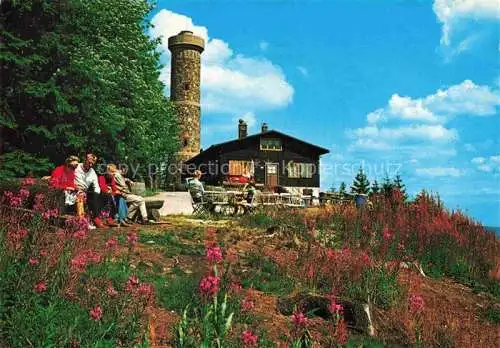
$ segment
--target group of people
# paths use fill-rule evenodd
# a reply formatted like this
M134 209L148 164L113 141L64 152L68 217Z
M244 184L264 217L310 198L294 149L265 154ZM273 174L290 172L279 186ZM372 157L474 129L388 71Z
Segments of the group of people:
M132 181L125 177L125 173L118 169L115 164L108 164L104 173L97 174L94 167L98 159L93 153L87 154L83 163L79 163L79 158L75 156L69 156L63 165L56 167L52 173L50 179L51 186L64 191L65 197L65 209L67 214L75 213L78 201L85 199L87 204L90 221L90 228L96 228L123 226L129 226L134 223L138 212L140 216L140 223L146 224L150 223L148 219L145 201L143 197L136 195L131 192Z

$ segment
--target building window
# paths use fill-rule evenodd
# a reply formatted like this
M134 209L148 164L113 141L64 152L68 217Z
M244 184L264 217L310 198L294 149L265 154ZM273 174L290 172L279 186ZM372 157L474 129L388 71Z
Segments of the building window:
M252 161L248 161L230 160L229 163L229 175L234 176L241 176L247 174L254 175L254 162Z
M314 170L314 164L310 163L301 163L289 162L288 165L288 177L291 178L312 178Z
M190 89L190 84L188 83L184 83L184 90L187 91Z
M187 137L185 139L184 137L182 143L183 147L187 147L189 143L189 141Z
M281 151L282 149L281 139L269 138L261 138L260 143L260 149L264 151Z

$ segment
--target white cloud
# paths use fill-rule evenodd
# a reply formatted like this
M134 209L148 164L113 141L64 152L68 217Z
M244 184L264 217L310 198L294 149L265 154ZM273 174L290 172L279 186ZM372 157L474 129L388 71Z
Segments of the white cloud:
M495 115L500 104L500 93L498 89L493 89L488 86L477 85L468 79L462 83L438 90L434 93L420 98L415 98L393 94L385 107L377 109L367 114L366 119L366 126L345 132L353 140L349 148L351 151L368 149L384 151L405 149L410 153L416 153L417 149L434 147L436 152L447 156L455 149L443 148L443 144L450 144L459 138L458 130L445 126L449 121L455 117L463 115L472 116L490 116Z
M269 47L269 43L265 41L261 41L259 44L259 48L263 51L266 51Z
M297 66L297 70L305 77L307 77L309 74L308 69L302 66Z
M500 93L498 89L493 89L488 86L477 85L470 80L465 80L461 83L450 87L446 89L439 89L434 93L425 97L415 99L397 94L392 95L386 107L375 110L367 115L367 120L369 124L381 123L393 119L412 122L419 121L426 123L443 123L453 117L461 115L484 116L490 116L496 114L498 106L500 106Z
M153 27L150 31L151 37L162 37L162 48L164 52L165 67L162 72L161 79L168 87L170 83L170 54L168 50L168 37L178 34L181 30L190 30L204 39L206 43L205 50L202 55L201 81L202 95L202 107L205 112L218 112L236 114L281 108L286 106L292 102L294 91L293 87L289 84L281 68L265 58L248 57L234 52L226 42L218 38L210 38L206 27L194 24L192 18L163 9L152 18Z
M464 173L464 172L456 168L452 167L431 167L429 168L417 168L415 171L417 175L425 177L459 177L465 174Z
M439 21L442 25L441 45L449 46L451 41L451 35L458 25L468 20L489 19L496 19L500 18L500 13L498 0L434 0L433 9Z
M494 172L500 172L500 155L493 155L495 156L483 157L474 157L471 161L471 163L475 165L477 170L480 171L489 173Z

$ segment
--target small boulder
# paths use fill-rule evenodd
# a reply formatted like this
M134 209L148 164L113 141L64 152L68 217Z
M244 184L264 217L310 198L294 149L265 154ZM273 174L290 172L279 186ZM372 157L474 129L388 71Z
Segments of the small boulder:
M326 320L331 320L333 317L329 309L330 297L312 294L303 292L292 296L278 298L277 303L277 308L278 312L284 315L292 315L296 307L299 308L305 313L312 312L314 316L320 317ZM371 321L369 309L367 304L353 302L341 299L337 299L337 302L342 305L344 309L343 314L348 328L352 329L364 334L373 335L374 331Z

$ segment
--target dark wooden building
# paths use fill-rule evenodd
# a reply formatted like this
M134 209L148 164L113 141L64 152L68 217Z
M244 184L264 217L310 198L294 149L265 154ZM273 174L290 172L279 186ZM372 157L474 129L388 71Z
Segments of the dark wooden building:
M320 156L329 152L328 150L274 130L269 130L266 124L263 124L261 132L253 135L247 135L247 124L240 119L238 126L238 139L233 140L211 146L186 162L186 167L188 174L199 168L203 174L202 180L210 184L220 184L224 182L233 182L244 181L248 175L254 176L256 183L272 188L280 186L301 194L306 188L315 195L319 194L320 180Z

